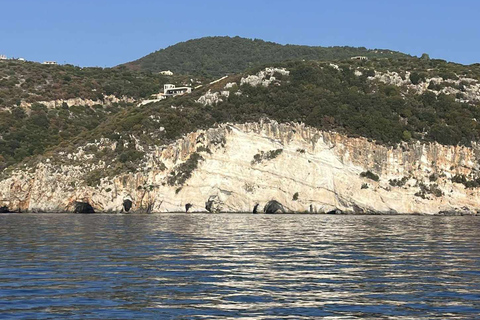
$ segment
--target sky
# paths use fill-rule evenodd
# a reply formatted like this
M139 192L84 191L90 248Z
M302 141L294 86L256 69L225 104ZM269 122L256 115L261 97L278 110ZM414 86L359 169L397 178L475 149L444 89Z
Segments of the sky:
M262 39L283 44L296 44L322 46L356 46L396 50L418 56L425 52L431 57L467 64L480 62L480 24L477 17L480 12L480 0L459 0L455 1L437 0L298 0L291 1L277 0L182 0L171 1L134 0L0 0L0 54L35 61L53 60L59 63L68 63L80 66L92 66L109 67L137 59L152 52L186 40L208 36L237 36Z

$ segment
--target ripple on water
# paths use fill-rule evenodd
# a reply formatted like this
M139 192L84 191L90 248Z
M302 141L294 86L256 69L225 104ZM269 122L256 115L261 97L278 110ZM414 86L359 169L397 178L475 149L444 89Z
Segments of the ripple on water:
M474 217L272 215L215 215L199 214L119 215L20 214L0 216L0 318L129 318L180 318L311 319L322 317L333 319L369 318L374 319L450 318L471 319L480 316L480 218Z

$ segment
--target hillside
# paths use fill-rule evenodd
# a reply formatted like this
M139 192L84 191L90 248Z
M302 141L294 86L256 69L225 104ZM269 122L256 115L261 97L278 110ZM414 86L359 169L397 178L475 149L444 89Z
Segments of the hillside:
M250 211L260 205L267 209L270 199L280 200L286 211L316 212L447 213L475 214L480 205L480 151L478 143L480 136L480 65L467 66L424 57L420 58L318 61L293 61L273 63L233 75L195 90L190 94L147 104L127 104L87 129L53 143L34 154L42 154L28 160L12 157L11 166L3 171L0 190L9 200L9 205L20 210L73 211L76 202L88 202L100 211L122 211L122 203L130 201L135 212L183 211L192 204L195 211ZM48 115L53 111L33 104L28 115L20 116L31 121L40 121L34 116L38 109ZM61 119L71 119L71 114Z
M124 68L82 68L69 65L43 65L38 63L7 60L0 62L0 169L23 160L27 157L44 153L45 149L76 136L81 132L91 130L110 116L129 106L160 91L167 81L181 82L186 81L185 77L167 77L146 72L133 72Z
M239 37L206 37L179 43L152 53L140 59L124 64L124 65L133 70L141 70L155 72L170 70L175 73L214 77L223 76L222 75L242 72L249 68L256 67L268 63L272 63L290 60L328 60L345 59L355 56L365 56L371 58L393 58L408 57L404 54L389 50L369 50L365 48L345 47L325 47L294 45L282 45L257 39L253 40Z

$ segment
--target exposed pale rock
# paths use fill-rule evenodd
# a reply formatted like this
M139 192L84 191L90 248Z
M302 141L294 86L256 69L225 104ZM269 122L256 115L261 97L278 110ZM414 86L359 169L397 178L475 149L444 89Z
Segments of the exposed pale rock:
M216 128L193 132L171 144L148 150L138 172L104 178L97 187L89 187L82 182L86 174L96 168L105 167L103 163L88 164L87 160L60 164L42 162L32 170L17 170L8 178L0 181L0 193L10 210L59 212L72 211L74 202L87 202L98 212L121 212L124 208L124 199L131 199L133 212L184 212L187 204L191 204L190 212L207 212L206 203L211 202L211 212L251 212L257 203L257 212L263 212L265 204L274 199L293 212L396 213L422 213L475 214L480 206L480 188L466 189L463 185L452 182L450 178L457 174L470 175L479 172L480 148L475 144L471 148L459 146L445 146L437 144L406 143L395 148L378 145L363 138L350 138L337 133L320 131L302 124L278 124L272 120L258 123L224 124ZM199 151L203 159L182 186L166 184L171 171L187 160L200 146L209 151ZM283 150L277 157L253 164L254 155L278 149ZM428 186L436 185L443 195L426 194L422 197L418 195L422 184ZM380 177L378 182L359 176L368 169ZM400 187L390 185L389 180L405 178L405 184ZM428 179L433 172L439 177L434 183ZM297 200L291 200L295 192L301 195ZM112 147L105 141L104 147ZM361 187L368 183L368 188Z
M204 105L212 105L223 101L222 97L224 97L228 98L230 93L229 91L213 92L209 89L205 94L199 97L200 98L195 101L198 103L200 103Z
M236 82L230 82L226 84L224 88L227 89L234 88L232 87L237 86L237 83Z
M443 93L449 95L463 94L464 99L456 99L461 102L480 102L480 84L478 80L460 76L458 80L448 79L444 80L443 78L439 77L426 78L425 81L414 85L410 80L410 72L407 71L403 79L397 72L375 72L375 76L367 78L370 80L374 80L401 87L404 86L409 90L417 94L422 94L427 91L433 92L437 95ZM446 86L440 90L428 89L430 82L437 84L443 84ZM355 73L358 77L357 70L356 69ZM463 86L462 90L457 88Z
M86 106L91 107L95 105L110 105L114 103L124 102L129 103L134 103L135 99L127 97L118 98L113 95L105 95L103 100L95 100L79 98L64 99L60 99L48 101L39 101L34 103L46 105L45 106L50 109L61 107L65 102L69 107L74 106ZM29 103L22 101L19 107L26 108L30 108L33 103Z
M263 85L263 86L267 87L273 82L277 80L274 76L275 72L285 76L289 75L290 72L284 68L267 68L264 70L259 71L256 75L251 75L242 78L240 83L241 85L246 84L253 86Z

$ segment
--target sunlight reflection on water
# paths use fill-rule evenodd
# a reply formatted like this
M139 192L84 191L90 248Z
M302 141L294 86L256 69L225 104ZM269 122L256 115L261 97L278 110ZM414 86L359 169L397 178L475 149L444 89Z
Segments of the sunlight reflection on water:
M239 319L304 318L350 319L355 318L387 319L438 318L472 319L480 315L480 219L476 217L368 216L209 214L114 215L31 214L0 215L0 318L38 318L65 317L82 319L89 318L235 318Z

